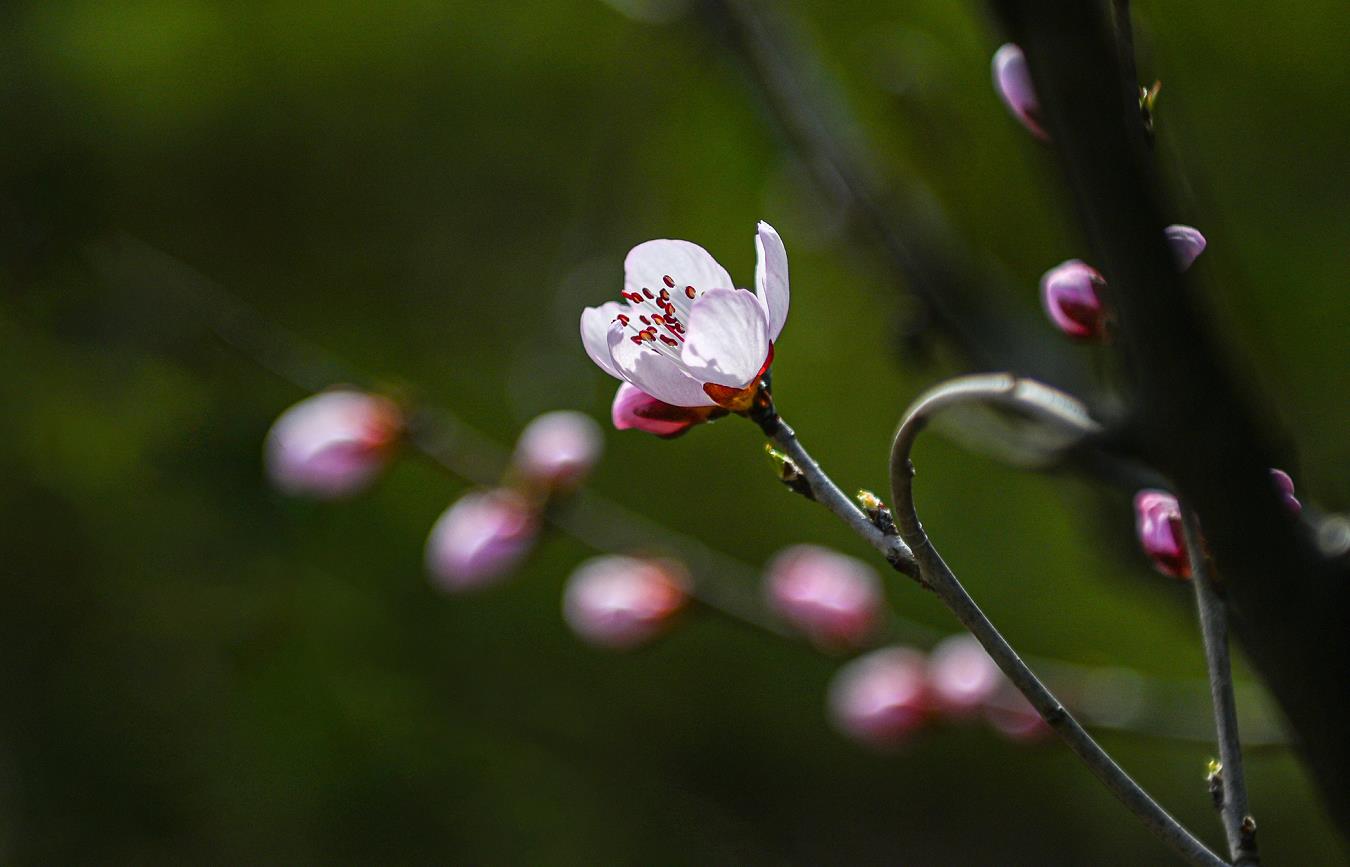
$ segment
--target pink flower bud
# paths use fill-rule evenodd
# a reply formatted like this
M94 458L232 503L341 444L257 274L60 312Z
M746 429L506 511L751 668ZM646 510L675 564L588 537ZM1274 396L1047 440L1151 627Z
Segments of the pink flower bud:
M998 49L992 60L993 81L996 90L1011 113L1035 136L1045 142L1050 138L1041 125L1041 113L1023 51L1014 43L1007 43Z
M367 487L385 467L401 432L402 418L398 407L386 398L349 389L337 389L316 394L293 405L278 418L267 435L265 446L266 471L273 482L284 493L328 499L351 495Z
M884 602L880 580L872 568L861 561L815 545L797 545L783 550L769 563L764 587L768 604L778 615L809 637L812 642L825 649L840 649L860 646L876 631L882 620Z
M1046 311L1058 329L1072 338L1088 341L1100 341L1106 337L1106 309L1100 294L1106 283L1100 272L1079 260L1069 260L1045 272L1041 280L1041 294Z
M563 617L578 636L592 645L613 649L630 649L647 642L662 633L687 601L688 578L681 567L671 562L616 555L605 555L583 562L569 577L564 591Z
M603 439L599 426L588 416L574 411L554 411L536 417L521 432L514 455L514 467L524 479L547 489L571 489L579 485L597 463L603 448Z
M493 583L517 566L532 547L538 533L539 525L536 513L520 495L505 489L467 493L443 513L430 531L425 550L426 566L435 583L446 591L457 592L479 588Z
M683 407L665 403L649 395L630 383L624 382L618 387L612 406L612 421L617 430L636 429L665 438L679 437L693 426L725 414L724 410L711 406L693 407Z
M1190 226L1175 224L1164 229L1165 236L1172 250L1180 271L1186 271L1206 248L1207 242L1203 234L1198 230Z
M842 733L859 742L877 749L889 749L901 744L924 723L929 713L929 702L926 688L925 661L922 653L907 647L891 647L871 652L848 663L835 676L829 691L829 708L833 722Z
M1004 682L1003 676L996 665L976 639L971 635L957 634L941 641L929 655L927 673L929 686L936 704L942 711L955 716L965 716L971 714L996 693Z
M1011 683L1004 681L1003 685L984 705L985 719L993 729L1011 740L1022 742L1029 742L1043 739L1051 733L1050 727L1030 703Z
M1297 516L1302 512L1302 503L1296 498L1294 483L1291 477L1283 470L1272 468L1270 474L1281 496L1283 504L1290 513Z
M1152 560L1156 569L1164 574L1184 580L1190 577L1191 567L1184 539L1181 511L1177 499L1167 492L1158 490L1143 490L1136 494L1134 501L1137 522L1136 527L1139 541L1144 551Z

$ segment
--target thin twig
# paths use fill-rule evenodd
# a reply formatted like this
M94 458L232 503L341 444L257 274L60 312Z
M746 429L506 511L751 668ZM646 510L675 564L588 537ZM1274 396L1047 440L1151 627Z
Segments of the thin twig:
M1219 772L1222 788L1220 812L1233 863L1245 867L1259 863L1255 834L1255 824L1249 813L1228 642L1228 619L1224 601L1218 592L1195 514L1183 506L1183 525L1191 566L1191 582L1194 587L1209 677L1221 767Z
M962 378L926 393L908 410L897 432L890 459L893 506L899 530L919 564L926 582L974 636L1048 724L1093 773L1144 824L1192 864L1216 866L1226 864L1155 801L1143 788L1108 755L1037 677L985 615L940 556L921 526L913 500L914 467L909 457L915 440L932 412L956 403L977 400L1023 407L1049 421L1079 426L1085 437L1096 427L1072 410L1073 400L1045 402L1046 387L1007 375Z

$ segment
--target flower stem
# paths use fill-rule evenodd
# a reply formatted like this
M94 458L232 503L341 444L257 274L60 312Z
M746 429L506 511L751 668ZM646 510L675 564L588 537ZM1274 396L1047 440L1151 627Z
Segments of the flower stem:
M1221 766L1222 800L1218 804L1233 863L1244 867L1259 864L1254 822L1249 814L1228 643L1228 620L1224 600L1219 594L1211 564L1204 551L1197 518L1191 510L1183 506L1183 523L1192 572L1191 582L1194 587L1208 670Z

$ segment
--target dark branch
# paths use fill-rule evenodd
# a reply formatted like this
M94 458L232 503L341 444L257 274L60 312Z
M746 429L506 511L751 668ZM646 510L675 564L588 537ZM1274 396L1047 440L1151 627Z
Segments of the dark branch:
M1178 273L1161 231L1173 212L1163 197L1148 158L1145 134L1128 104L1122 104L1121 72L1101 6L1091 3L1000 0L995 4L1015 41L1023 47L1078 215L1109 284L1119 324L1117 346L1127 369L1135 435L1145 458L1174 480L1180 495L1197 512L1225 587L1232 628L1299 735L1311 769L1342 828L1350 821L1350 741L1343 736L1350 719L1350 643L1308 640L1317 636L1344 636L1350 629L1350 562L1324 558L1307 529L1283 510L1269 477L1269 467L1280 466L1267 423L1272 414L1255 407L1252 391L1231 371L1194 287Z

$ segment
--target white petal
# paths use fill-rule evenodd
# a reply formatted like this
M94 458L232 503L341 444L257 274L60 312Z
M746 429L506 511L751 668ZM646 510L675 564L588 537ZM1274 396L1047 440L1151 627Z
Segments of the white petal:
M714 401L703 391L701 383L684 372L674 360L656 352L646 346L633 344L629 331L616 324L609 330L608 345L613 363L624 379L656 399L675 406L692 407L714 405Z
M758 225L756 244L758 257L755 280L756 292L767 316L769 340L776 340L781 332L786 320L789 304L789 287L787 255L779 234L768 223L761 221Z
M646 242L633 248L625 259L625 292L642 294L644 289L657 294L663 289L668 289L672 294L685 292L686 286L693 286L698 293L717 288L727 289L734 288L734 284L725 269L703 248L687 241L659 239Z
M769 349L769 341L765 311L756 296L747 290L711 290L696 299L691 311L682 352L682 360L693 376L724 386L741 388L751 383L763 365Z
M621 380L625 378L614 364L610 353L607 335L615 317L626 308L617 302L607 302L597 307L588 307L583 310L580 321L580 330L583 344L588 355L595 363L612 376Z

